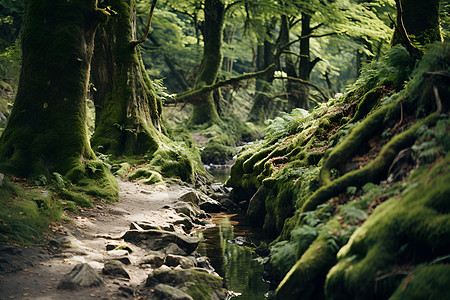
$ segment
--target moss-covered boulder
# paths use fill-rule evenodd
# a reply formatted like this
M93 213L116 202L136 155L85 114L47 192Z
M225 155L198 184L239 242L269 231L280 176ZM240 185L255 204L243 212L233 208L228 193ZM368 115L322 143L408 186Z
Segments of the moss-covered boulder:
M156 269L148 278L145 285L149 287L157 286L159 284L166 284L176 288L191 296L194 299L202 300L217 299L226 299L227 291L223 287L223 279L217 275L209 274L205 269L175 269L171 270L163 269Z

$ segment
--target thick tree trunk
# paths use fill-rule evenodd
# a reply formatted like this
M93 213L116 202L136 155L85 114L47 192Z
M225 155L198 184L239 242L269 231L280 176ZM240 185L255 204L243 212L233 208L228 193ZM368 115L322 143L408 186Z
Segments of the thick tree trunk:
M422 45L428 44L437 41L441 41L439 8L440 6L440 0L400 0L403 8L403 21L406 32L409 36ZM398 44L402 42L400 35L396 30L394 35L393 44Z
M222 63L222 47L225 7L224 0L205 0L205 8L204 6L205 19L203 27L204 47L204 53L199 76L197 79L194 90L204 86L213 84L216 80ZM194 108L188 124L189 126L220 123L220 119L213 98L212 91L199 96L192 101Z
M95 30L101 15L96 7L96 0L74 1L35 0L27 2L26 14L23 29L23 60L18 91L13 110L0 141L0 165L3 170L23 176L30 176L38 174L50 174L55 171L63 174L80 165L85 160L95 158L87 137L86 114L86 94L93 48Z
M115 155L133 155L156 151L158 147L158 142L161 129L161 102L154 93L151 82L145 70L139 50L134 42L136 38L136 27L135 0L110 0L109 4L117 14L112 16L108 23L98 29L96 39L92 75L92 80L96 90L93 94L94 101L96 108L96 129L92 138L92 143L94 150Z

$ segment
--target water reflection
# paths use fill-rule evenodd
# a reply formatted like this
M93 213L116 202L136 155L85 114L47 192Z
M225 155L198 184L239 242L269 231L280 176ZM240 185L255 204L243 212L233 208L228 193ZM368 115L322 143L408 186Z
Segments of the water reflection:
M214 177L216 181L224 183L228 178L230 173L231 165L227 164L228 165L205 165L205 169Z
M202 242L199 246L198 251L209 258L217 273L224 278L225 287L230 290L241 295L235 298L242 300L264 299L264 295L269 289L269 285L262 281L263 266L256 260L256 256L251 252L250 247L241 246L228 242L233 240L236 236L243 237L250 243L254 236L244 220L239 220L237 215L215 214L212 219L217 226L207 229L199 234L203 237Z

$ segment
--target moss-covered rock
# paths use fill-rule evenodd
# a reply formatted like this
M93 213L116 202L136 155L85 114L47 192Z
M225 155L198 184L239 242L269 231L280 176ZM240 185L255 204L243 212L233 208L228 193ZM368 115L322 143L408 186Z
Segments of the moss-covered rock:
M226 299L226 290L222 287L223 283L223 279L219 276L210 274L206 271L201 269L175 269L171 270L157 269L148 277L146 284L147 287L151 287L160 284L167 284L179 289L189 295L194 299L204 300L215 299Z

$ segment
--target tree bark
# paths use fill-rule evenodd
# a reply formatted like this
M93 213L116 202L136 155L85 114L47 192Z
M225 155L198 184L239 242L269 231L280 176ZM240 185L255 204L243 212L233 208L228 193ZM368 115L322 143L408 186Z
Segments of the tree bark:
M32 176L38 174L50 174L55 171L65 175L69 170L81 165L83 161L95 158L87 137L86 114L86 95L96 27L103 14L96 7L97 0L76 0L70 1L38 0L26 2L26 14L23 27L23 59L18 91L14 106L5 130L0 140L0 167L8 172L22 176Z
M268 118L271 102L271 98L266 94L271 91L272 87L271 83L274 81L274 70L267 73L260 79L256 79L255 94L255 99L251 109L247 118L247 122L262 123ZM268 38L265 40L263 45L259 45L257 51L257 70L263 70L274 63L275 57L274 50L275 52L275 43L271 41L275 27L276 21L272 20L267 26L266 31Z
M204 50L203 59L201 65L201 69L195 85L194 90L199 89L206 85L211 85L215 83L222 63L222 50L223 32L225 12L225 5L223 0L205 0L204 9L205 19L202 32L204 40ZM208 92L199 96L192 101L194 108L187 126L210 124L216 124L221 122L220 118L217 112L213 97L212 92Z
M425 45L437 41L441 41L440 24L440 18L439 14L440 2L439 0L429 0L425 1L421 0L401 0L403 11L402 17L405 30L408 35L413 38L413 42L415 41L423 45ZM394 35L393 44L395 45L401 43L402 41L400 33L396 30ZM402 25L396 24L397 28Z
M310 81L310 75L315 65L318 61L317 59L312 61L310 59L310 38L305 38L300 41L300 59L299 70L298 74L299 78L305 81ZM309 87L305 84L298 84L297 90L292 97L293 99L290 103L291 109L299 107L300 108L309 109ZM302 36L306 36L312 33L310 25L311 21L311 16L305 13L302 13Z
M93 98L96 108L96 127L92 140L94 150L104 153L116 155L130 155L143 154L148 152L152 153L158 149L158 142L161 129L161 113L162 107L160 99L155 95L151 82L145 70L139 49L134 42L136 38L136 23L135 0L110 0L108 3L115 12L107 24L98 28L95 44L92 78L96 91L93 92Z

